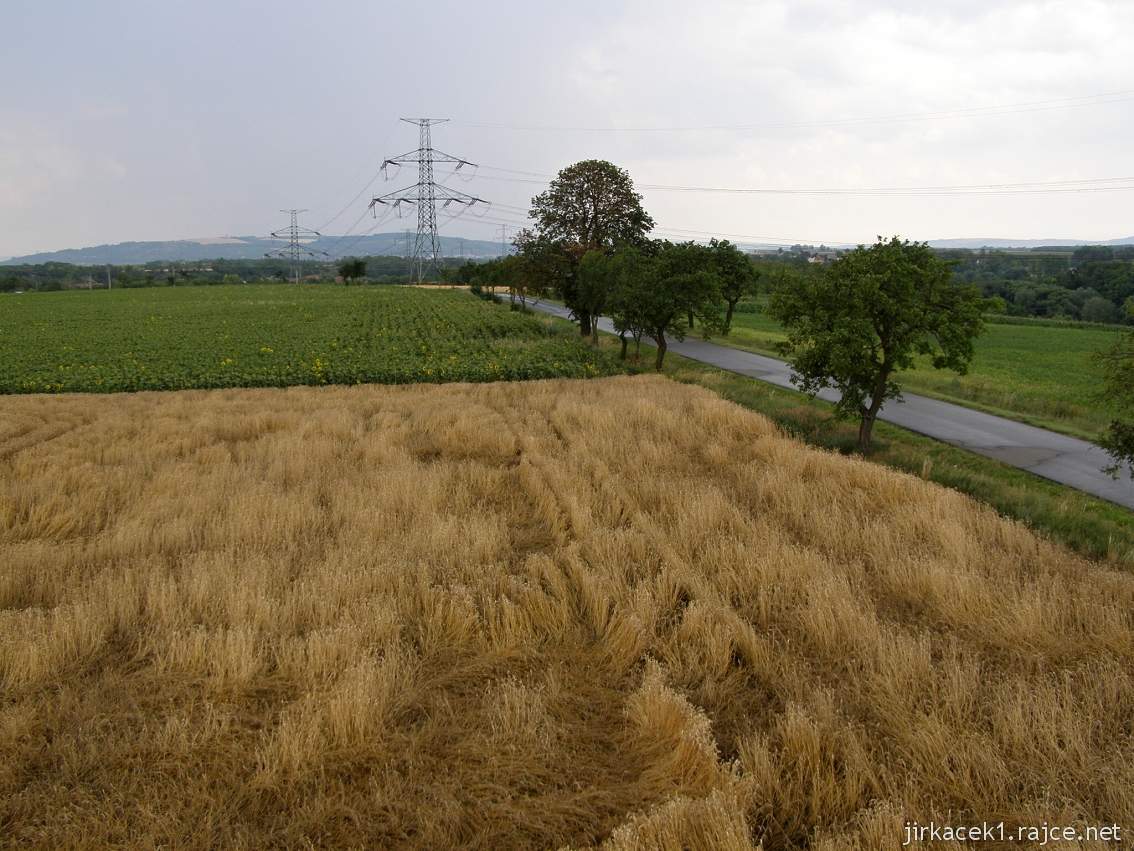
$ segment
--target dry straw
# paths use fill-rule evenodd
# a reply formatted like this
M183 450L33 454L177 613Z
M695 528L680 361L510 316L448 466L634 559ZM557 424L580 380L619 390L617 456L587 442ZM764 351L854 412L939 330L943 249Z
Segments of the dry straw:
M958 494L876 466L809 449L780 435L770 423L699 389L644 376L596 381L396 388L372 387L8 398L0 415L0 842L47 847L531 847L845 849L897 848L907 819L1134 823L1134 577L1085 562Z

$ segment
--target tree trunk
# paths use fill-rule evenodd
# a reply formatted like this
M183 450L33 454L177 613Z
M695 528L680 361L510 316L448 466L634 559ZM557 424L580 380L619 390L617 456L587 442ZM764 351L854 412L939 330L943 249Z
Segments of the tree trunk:
M868 412L864 412L860 424L858 439L858 446L861 453L865 454L869 452L873 425L875 420L876 414Z
M731 327L731 322L733 317L736 301L727 301L726 315L725 315L723 332L725 336L729 335Z
M620 337L621 345L620 359L624 361L627 359L628 339L625 332L620 332L619 337Z
M657 352L655 366L656 371L662 371L664 358L667 348L667 344L664 335L660 335L656 338L657 348Z
M635 360L636 362L641 360L641 355L640 351L641 343L641 334L638 334L635 338L636 347L635 354Z
M597 320L597 316L593 322L592 320L591 342L592 346L597 347L599 344L599 330Z
M890 369L885 361L876 381L870 404L862 413L859 432L859 449L864 455L870 450L872 429L877 416L883 404L886 386Z
M694 328L695 323L694 321L695 319L693 311L690 309L688 312L688 328Z
M580 330L581 336L587 336L591 334L591 326L592 326L590 313L585 312L578 312L578 318L580 325Z

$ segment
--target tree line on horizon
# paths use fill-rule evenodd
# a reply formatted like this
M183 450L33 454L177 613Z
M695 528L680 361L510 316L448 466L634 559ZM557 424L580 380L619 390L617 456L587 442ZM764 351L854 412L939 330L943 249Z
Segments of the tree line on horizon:
M1134 325L1134 246L1082 246L1075 248L1033 249L1017 252L998 249L930 249L952 265L955 279L976 285L986 297L993 298L993 312L1016 317L1122 325ZM290 274L286 260L221 258L212 260L151 261L135 264L76 264L54 261L44 263L0 265L0 293L105 287L108 268L114 285L121 288L285 282ZM370 284L404 284L414 280L406 258L389 255L364 255L329 261L304 260L301 267L305 280L326 283L342 280ZM765 275L808 274L814 266L847 251L803 244L751 254L751 263ZM466 283L485 276L507 258L471 260L447 256L441 260L440 281ZM363 261L367 270L360 275L343 276L341 265L353 261Z
M45 292L69 289L106 288L108 272L114 288L131 288L269 283L286 283L290 278L290 266L287 260L269 258L251 259L221 259L206 261L152 261L138 265L76 265L60 262L30 265L0 266L0 292L33 291ZM342 266L350 266L350 280L381 284L408 283L412 277L408 262L403 257L378 255L361 258L349 257L339 261L302 261L300 265L302 278L326 283L342 276ZM455 258L447 258L445 267L448 277L455 273L459 261Z
M937 250L940 256L952 263L955 277L959 280L977 285L984 295L1002 300L1004 312L1009 315L1075 320L1107 324L1134 323L1134 246L1086 246L1062 250L1037 250L1025 252L954 250Z

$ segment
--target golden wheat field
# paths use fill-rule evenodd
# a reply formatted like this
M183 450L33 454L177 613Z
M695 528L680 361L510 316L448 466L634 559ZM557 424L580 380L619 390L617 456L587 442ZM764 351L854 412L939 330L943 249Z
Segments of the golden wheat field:
M907 820L1134 824L1134 577L1082 561L961 495L870 464L812 450L780 435L770 423L705 391L652 376L583 381L4 398L0 415L0 841L9 846L230 848L305 847L712 849L897 849Z

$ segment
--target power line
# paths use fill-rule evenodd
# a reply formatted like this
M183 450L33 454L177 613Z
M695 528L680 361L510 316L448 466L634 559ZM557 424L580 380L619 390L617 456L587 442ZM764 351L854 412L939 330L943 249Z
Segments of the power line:
M441 162L454 164L454 173L464 166L473 166L470 162L434 149L431 143L431 126L449 120L425 118L412 119L404 118L400 120L419 126L419 149L383 161L382 170L404 163L416 163L418 167L418 180L416 185L372 199L370 206L372 210L376 204L391 204L396 211L401 204L417 204L418 225L413 257L415 277L419 283L424 280L427 268L435 274L440 271L440 245L437 230L437 201L441 199L444 208L454 204L469 206L484 200L436 183L434 179L434 163Z
M702 230L679 227L668 227L660 223L650 232L656 235L672 235L677 238L704 237L725 237L752 242L781 243L786 245L801 244L852 244L847 240L819 240L803 238L732 233L713 230ZM485 215L464 219L468 224L477 223L497 228L503 225L516 228L530 227L532 223L531 219L521 220L504 215L500 216ZM491 206L500 206L494 201ZM453 216L454 220L460 216Z
M333 216L317 228L324 232L332 223L336 221L352 206L357 202L382 172L380 167L358 193ZM369 161L358 173L359 178L369 170L372 164ZM382 141L381 148L385 148L389 133ZM319 207L320 211L326 207ZM351 184L356 183L352 179Z
M833 245L854 244L854 240L836 239L819 239L734 233L715 230L702 230L679 227L669 227L662 223L656 226L652 232L655 236L665 237L670 236L676 239L690 239L714 237L730 238L747 242L790 245L799 244L820 244ZM509 215L512 211L527 218L527 211L523 208L492 201L489 205L489 214L465 220L469 223L478 223L495 227L505 224L518 227L524 227L532 225L530 219L522 221ZM1054 185L1068 183L1091 183L1110 180L1126 180L1130 178L1092 178L1078 181L1050 181L1045 183ZM491 215L492 211L498 208L504 210L504 214ZM1034 184L993 184L1008 186L1032 185ZM487 166L481 168L496 168Z
M531 222L505 217L478 216L476 217L471 217L465 220L466 224L471 224L475 223L491 225L496 227L501 224L505 224L518 229L531 226Z
M910 197L923 196L1005 195L1059 193L1090 193L1134 190L1134 176L1107 177L972 184L908 186L887 186L852 189L814 187L810 188L772 188L685 186L649 184L637 184L641 190L752 195L780 194L791 195L829 195ZM846 240L819 240L708 231L658 225L651 231L656 235L672 234L675 238L722 237L773 244L851 244ZM499 208L503 213L469 219L493 226L529 226L531 221L518 221L511 216L523 215L527 220L529 212L524 208L499 202L492 202L487 213ZM546 173L482 165L483 170L524 176L524 179L478 174L486 179L545 185L556 176Z
M339 218L352 206L356 203L377 179L383 173L380 167L359 192L330 219L325 223L319 227L319 230L324 230L331 224Z
M651 232L654 236L667 237L682 240L701 238L720 237L753 242L788 245L801 244L814 244L838 245L853 244L850 240L813 239L807 238L758 235L725 232L714 230L702 230L678 227L668 227L660 223ZM505 226L518 229L532 226L531 220L524 221L504 216L487 216L468 217L464 221L468 224L486 225L495 229ZM459 218L459 214L452 217L449 222Z
M845 188L829 187L739 187L660 184L638 183L635 188L645 191L666 191L692 193L766 195L845 195L849 196L966 195L1062 194L1069 193L1129 191L1134 190L1134 176L1075 179L1005 183ZM531 176L522 178L480 175L484 179L540 185L545 185L557 175L487 166L481 169Z
M822 128L863 125L877 123L899 123L926 120L939 120L1006 115L1102 105L1124 102L1134 98L1134 88L1090 95L1043 100L925 112L917 112L811 121L713 124L681 126L643 126L637 127L538 125L530 125L486 122L458 121L459 125L477 128L546 132L653 133L712 131L747 131L767 129Z
M334 238L336 240L331 250L332 254L339 255L339 250L342 244L342 241L348 237L368 214L369 210L364 209L357 219L351 225L345 232ZM377 222L375 227L386 219L384 218Z
M369 229L357 235L345 246L337 245L334 251L334 257L339 258L345 256L348 251L360 242L364 238L373 234L379 227L387 222L391 216L385 214L379 217Z
M366 208L344 233L334 237L335 242L329 254L337 259L342 256L367 236L372 235L379 226L389 220L391 209L387 210L382 216L378 217L374 225L344 245L343 241L352 234L371 209ZM383 172L383 167L379 169L344 207L324 225L318 229L323 230L337 219L358 200ZM408 246L406 250L407 256L409 252Z
M852 241L842 240L822 240L755 235L690 229L685 228L658 226L653 229L652 233L661 236L671 235L677 239L687 239L699 237L711 238L716 237L724 237L748 242L790 245L841 245L852 244Z
M490 212L497 209L526 216L530 213L530 208L513 205L497 201L488 202L488 211Z
M393 206L382 213L370 228L356 236L344 245L343 240L347 238L362 219L369 213L369 209L365 210L350 228L343 234L335 238L337 240L330 252L331 256L337 259L343 256L364 238L371 235L383 224L389 221L393 216ZM464 205L459 213L453 214L443 221L439 221L439 225L447 225L454 221L462 218L472 207ZM412 241L408 236L403 240L397 240L404 245L404 254L409 265L412 254ZM482 221L481 217L474 217L465 220L471 222L478 222ZM485 223L498 224L494 221ZM407 235L413 232L406 230Z
M1127 185L1094 186L1088 185L1062 186L1040 186L1009 188L951 187L933 188L927 187L860 189L806 188L755 188L663 185L641 184L639 188L648 191L664 191L690 193L760 195L840 196L873 197L970 196L1087 193L1113 192L1134 190L1134 182Z
M453 222L462 219L472 207L469 205L464 205L460 211L454 214L449 214L448 217L439 223L439 229L442 224L443 225L447 226ZM482 218L481 216L473 217L478 220Z
M678 227L668 227L660 223L650 233L662 236L670 235L680 239L686 239L694 237L725 237L749 242L780 243L787 245L798 244L851 244L849 240L819 240L803 238L732 233L713 230L701 230ZM512 218L487 216L465 220L469 223L477 223L490 226L494 229L504 226L518 228L531 226L531 221L520 221Z

